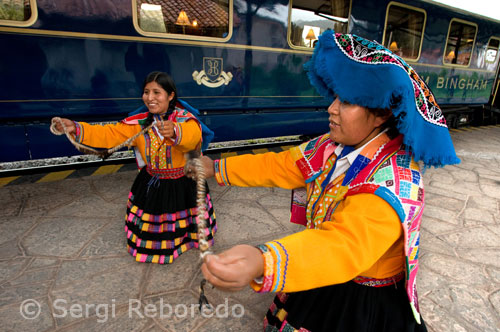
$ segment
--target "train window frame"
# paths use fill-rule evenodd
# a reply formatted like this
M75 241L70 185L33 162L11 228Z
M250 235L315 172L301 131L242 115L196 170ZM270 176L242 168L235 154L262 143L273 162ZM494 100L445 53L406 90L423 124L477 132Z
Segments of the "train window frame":
M387 4L384 27L382 38L382 45L385 45L386 40L386 33L388 25L389 17L389 13L391 6L399 7L399 8L412 10L413 11L423 13L424 19L422 26L421 35L419 44L417 57L413 58L401 56L405 61L410 62L418 62L421 56L427 20L427 13L424 9L412 6L394 1L392 1ZM389 49L389 44L386 48Z
M291 30L292 24L292 20L293 0L290 0L289 4L288 13L288 17L287 38L287 42L290 48L293 49L305 51L313 53L312 52L314 51L314 47L306 47L293 44L291 38L292 31ZM351 20L350 20L352 8L352 0L348 0L349 2L349 7L346 25L346 30L349 31Z
M487 44L486 45L486 50L490 49L489 48L490 43L492 39L494 39L499 41L499 48L497 49L497 53L495 57L494 61L490 62L492 63L496 63L499 58L500 52L500 37L492 36L489 39ZM486 53L485 56L485 63L487 63L486 58Z
M29 19L24 21L6 20L0 19L0 26L4 26L23 27L27 27L31 26L37 21L38 17L38 13L36 0L29 0L29 2L31 10L31 15Z
M194 35L186 35L170 33L156 32L146 31L141 28L138 20L139 14L137 10L137 0L131 0L132 4L132 18L134 27L137 32L141 35L148 37L153 37L165 39L185 40L198 41L221 42L226 42L230 40L232 36L233 32L233 0L228 0L228 31L227 36L219 38L219 37L200 36Z
M452 18L450 21L447 34L446 41L444 47L443 53L442 60L443 65L446 66L453 67L468 68L471 66L475 48L477 40L478 26L476 23L456 18ZM456 22L475 27L475 32L471 50L471 55L469 59L469 61L467 65L449 63L445 62L446 52L448 48L448 42L453 22Z

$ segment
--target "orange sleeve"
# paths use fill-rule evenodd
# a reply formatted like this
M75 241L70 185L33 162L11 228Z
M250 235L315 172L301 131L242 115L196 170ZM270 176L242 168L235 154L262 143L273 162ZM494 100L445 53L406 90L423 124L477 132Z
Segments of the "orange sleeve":
M141 125L130 125L119 122L115 124L99 125L93 125L83 122L78 122L80 134L75 138L78 142L88 146L99 148L112 148L124 142L129 138L141 131ZM134 141L131 145L135 145Z
M384 274L403 271L404 265L404 250L402 245L403 231L397 214L390 205L381 198L372 194L357 194L346 198L338 207L332 216L332 220L324 222L319 229L308 229L265 244L271 253L273 274L271 287L267 291L295 292L346 282L360 275L374 266L397 241L401 241L399 248L401 252L398 260L393 260L392 264L398 266L386 266L369 277L380 278L390 277ZM260 291L266 291L257 289L252 285L254 289Z
M216 180L221 185L231 185L243 187L278 187L286 189L292 189L305 187L305 181L300 171L288 151L277 153L272 152L254 155L250 154L226 158L215 162Z
M189 120L179 123L175 123L175 128L176 138L172 144L176 146L177 149L184 153L195 149L201 141L202 137L202 134L200 126L196 120Z

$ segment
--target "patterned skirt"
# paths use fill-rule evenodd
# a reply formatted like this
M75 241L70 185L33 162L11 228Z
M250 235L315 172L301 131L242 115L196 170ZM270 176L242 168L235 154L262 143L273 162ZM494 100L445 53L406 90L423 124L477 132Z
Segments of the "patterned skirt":
M404 279L394 284L383 287L372 287L358 284L352 281L346 283L293 293L278 293L270 307L264 320L264 332L270 332L328 332L349 332L353 331L362 332L427 332L423 319L419 325L413 316L405 289Z
M196 182L183 175L176 178L167 178L150 175L145 166L136 178L129 194L125 224L125 231L127 239L127 250L137 261L164 264L171 263L182 253L194 247L198 249L197 231ZM207 220L207 226L206 233L208 242L213 246L213 237L217 229L214 211L209 193L208 186L206 186Z

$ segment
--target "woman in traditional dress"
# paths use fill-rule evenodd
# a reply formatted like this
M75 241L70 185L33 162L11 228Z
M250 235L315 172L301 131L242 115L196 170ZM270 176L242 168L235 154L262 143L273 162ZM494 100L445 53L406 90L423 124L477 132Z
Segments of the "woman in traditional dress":
M192 109L188 104L177 99L177 94L174 82L168 74L161 72L151 72L144 81L142 99L148 111L127 118L118 123L101 126L64 119L55 122L57 130L62 131L64 126L67 132L79 143L87 146L99 148L112 148L135 136L154 122L152 127L130 143L134 147L137 163L140 170L133 184L128 198L125 225L128 252L140 262L149 262L163 264L171 263L182 253L194 247L198 247L197 222L197 193L196 182L184 175L185 155L189 151L201 149L202 140L202 124L188 109ZM215 216L209 192L207 187L206 200L207 207L206 238L211 246L216 228Z
M378 43L351 34L336 34L330 30L323 33L306 68L311 82L321 94L332 102L328 109L330 132L285 152L238 156L214 161L203 157L207 175L214 175L220 185L277 187L293 189L291 221L305 225L305 230L258 246L238 245L217 255L207 255L201 269L207 281L221 289L238 290L249 284L256 292L277 292L276 296L265 317L265 331L378 331L427 331L419 312L415 280L418 267L419 232L424 205L424 187L419 161L425 167L458 163L445 120L430 90L413 69L402 59Z

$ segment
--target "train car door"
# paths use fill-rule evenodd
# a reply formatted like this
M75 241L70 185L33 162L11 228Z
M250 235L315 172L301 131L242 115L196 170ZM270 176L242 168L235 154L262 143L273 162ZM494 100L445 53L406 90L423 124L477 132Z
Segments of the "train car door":
M491 104L494 109L500 110L500 63L497 68L496 80L495 81L493 86L492 95Z
M497 71L498 74L497 75L496 80L495 87L493 91L492 98L492 106L495 108L500 110L500 71Z
M494 82L493 87L490 98L490 116L491 114L490 123L492 124L496 124L500 122L500 60L500 38L495 37L491 37L488 43L487 49L485 57L486 63L497 67L495 69L496 73Z

